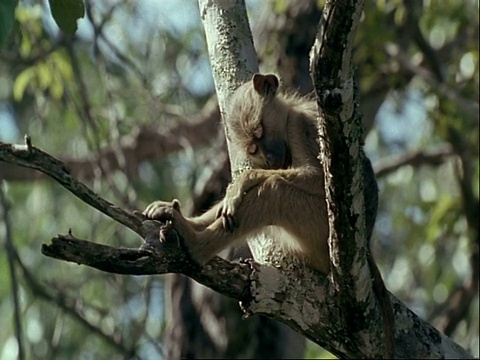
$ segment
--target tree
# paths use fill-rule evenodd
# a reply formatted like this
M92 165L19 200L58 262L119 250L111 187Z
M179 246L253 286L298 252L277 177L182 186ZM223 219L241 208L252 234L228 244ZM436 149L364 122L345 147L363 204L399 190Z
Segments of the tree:
M122 220L124 224L125 223L131 221L133 221L132 226L138 230L139 229L140 229L139 225L135 223L133 219L129 220L128 221L128 217ZM145 254L145 252L138 252L135 254L144 256ZM103 208L109 209L108 204L104 204L103 206L106 206ZM188 271L188 270L188 266L185 266L184 269L187 269L187 270L183 270L183 268L182 269L183 271ZM206 275L204 274L191 274L201 276ZM220 264L223 266L227 266L227 264L223 263ZM179 259L181 259L181 255L182 254L177 254L180 256ZM267 275L268 273L269 269L268 271L267 269ZM112 211L110 210L105 210L108 211ZM269 293L267 290L267 294ZM266 298L268 299L268 295ZM324 341L326 340L322 340L320 341ZM126 252L129 254L131 253ZM188 260L184 260L187 261L188 263ZM64 179L64 177L61 178ZM84 246L86 246L85 243Z

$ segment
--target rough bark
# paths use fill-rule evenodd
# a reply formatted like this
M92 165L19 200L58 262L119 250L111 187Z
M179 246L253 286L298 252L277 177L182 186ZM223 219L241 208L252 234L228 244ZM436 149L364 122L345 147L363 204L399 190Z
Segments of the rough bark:
M365 216L367 209L364 196L363 161L364 154L362 149L363 131L355 94L351 56L355 32L363 6L363 1L348 1L341 5L333 3L326 4L315 43L312 52L311 68L319 106L320 122L320 157L325 173L325 185L330 233L329 242L331 265L331 280L336 291L336 299L347 314L355 314L355 321L351 321L351 315L341 317L346 332L353 334L361 340L354 345L360 353L368 353L372 358L382 357L383 351L382 317L379 306L375 306L375 297L368 262L366 258L368 250L366 242L367 235Z

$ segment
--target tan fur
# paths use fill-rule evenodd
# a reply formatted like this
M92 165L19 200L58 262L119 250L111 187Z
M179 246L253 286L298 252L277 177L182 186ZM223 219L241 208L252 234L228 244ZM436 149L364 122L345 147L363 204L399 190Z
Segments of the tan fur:
M253 168L240 174L233 184L229 186L224 200L201 216L194 218L184 218L179 209L172 211L170 203L156 202L149 205L143 214L150 218L161 218L173 213L174 227L185 240L193 258L203 265L222 249L262 231L266 226L274 225L282 228L295 240L297 247L285 242L285 248L297 248L310 267L328 274L329 262L327 241L328 231L322 169L317 158L319 150L316 121L317 111L315 102L293 95L277 94L278 80L274 75L261 75L257 74L252 81L241 86L230 99L230 107L226 120L229 134L235 149L242 149L248 156ZM246 149L253 142L257 144L258 152L252 156ZM261 125L263 129L262 137L258 139L252 134Z

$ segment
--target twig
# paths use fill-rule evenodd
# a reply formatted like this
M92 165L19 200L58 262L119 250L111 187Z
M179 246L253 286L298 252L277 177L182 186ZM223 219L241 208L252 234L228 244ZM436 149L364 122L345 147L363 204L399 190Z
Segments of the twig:
M18 359L21 360L25 359L25 354L23 336L22 323L20 319L21 310L20 306L19 295L18 280L16 275L16 271L14 263L16 250L15 250L12 239L10 220L8 214L9 207L3 191L2 183L0 183L0 203L2 212L3 221L5 228L5 241L4 246L6 251L12 290L12 294L14 309L13 315L14 319L15 335L17 339L18 353Z
M436 149L414 151L380 160L374 167L376 176L378 178L386 176L404 166L409 165L416 167L427 165L437 166L443 164L447 158L453 155L452 147L448 145L445 145Z

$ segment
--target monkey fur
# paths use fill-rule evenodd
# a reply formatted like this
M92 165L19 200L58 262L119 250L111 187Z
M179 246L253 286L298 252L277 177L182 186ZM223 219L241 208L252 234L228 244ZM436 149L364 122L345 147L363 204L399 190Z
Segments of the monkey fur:
M319 150L317 121L318 111L316 102L309 98L279 92L279 79L273 74L255 74L251 80L238 88L231 97L226 117L227 132L235 150L247 157L252 168L241 172L229 187L223 200L211 209L198 217L188 218L181 214L179 201L175 200L171 203L159 201L149 204L143 214L149 219L172 220L174 228L184 240L190 254L195 261L202 265L228 246L238 243L272 225L280 227L290 236L278 238L285 249L304 259L307 266L324 274L329 273L328 222L325 195L323 170L318 159ZM373 279L374 291L382 306L384 320L387 354L393 355L394 318L388 294L375 262L368 251L368 260ZM369 160L364 156L366 220L367 235L370 237L375 221L378 200L377 187Z

